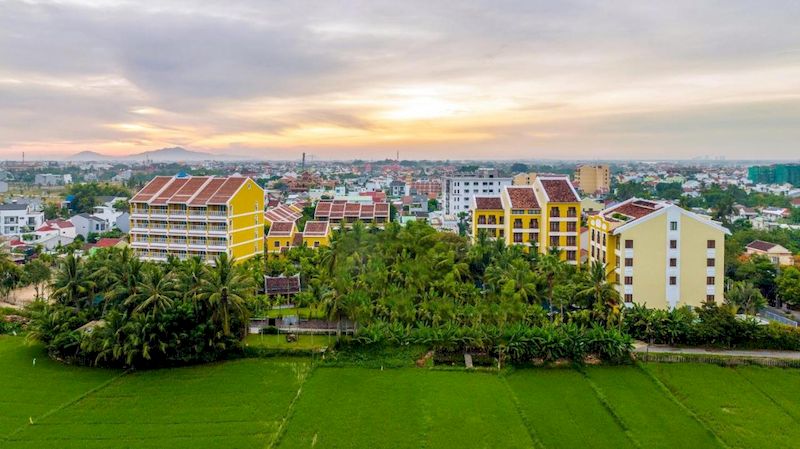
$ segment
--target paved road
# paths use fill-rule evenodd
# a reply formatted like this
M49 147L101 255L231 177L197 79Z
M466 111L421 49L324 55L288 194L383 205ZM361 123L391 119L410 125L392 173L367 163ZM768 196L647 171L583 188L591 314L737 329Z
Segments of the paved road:
M716 355L723 356L785 359L800 360L800 351L755 350L727 350L696 348L682 348L665 345L650 345L649 352L656 353L693 354ZM635 352L648 352L647 343L641 342L636 342L635 347Z

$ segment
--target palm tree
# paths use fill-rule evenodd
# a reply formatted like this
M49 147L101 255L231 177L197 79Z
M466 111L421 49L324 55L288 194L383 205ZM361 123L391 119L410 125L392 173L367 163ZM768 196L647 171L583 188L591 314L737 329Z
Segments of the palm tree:
M227 336L232 335L230 329L231 323L235 318L242 326L242 334L246 332L247 320L246 295L252 292L252 278L242 272L234 265L234 261L228 258L227 254L222 253L215 260L215 264L209 271L208 276L203 280L200 292L200 296L212 313L212 319L222 327L223 334Z
M179 292L182 292L185 298L193 303L197 309L201 303L199 300L203 282L207 273L207 267L199 257L192 257L183 263L177 273L177 279L176 284Z
M153 319L160 312L167 310L172 306L174 298L178 295L174 287L173 276L163 268L153 265L150 269L146 270L143 281L139 289L138 298L134 297L129 299L138 303L134 310L134 314L146 314L150 309Z
M620 311L620 296L615 284L608 281L609 273L604 264L595 261L591 265L589 269L584 272L585 280L587 286L582 290L578 292L579 296L589 297L593 300L595 312L599 319L604 319L608 324Z
M85 271L83 262L70 253L64 260L56 274L53 284L53 292L51 296L59 303L81 309L83 305L89 301L88 296L92 289L93 284Z
M537 269L544 279L547 292L547 298L551 314L552 312L554 302L553 293L556 282L561 278L564 272L564 263L556 252L555 255L551 252L540 257L537 265Z
M743 281L733 282L728 289L725 295L726 302L740 309L746 314L754 315L762 308L766 306L766 300L759 289L755 287L752 283Z

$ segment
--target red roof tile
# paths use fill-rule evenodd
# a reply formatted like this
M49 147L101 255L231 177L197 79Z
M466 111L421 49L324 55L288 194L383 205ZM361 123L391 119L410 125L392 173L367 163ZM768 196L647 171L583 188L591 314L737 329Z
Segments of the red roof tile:
M210 199L219 188L219 187L225 183L226 178L214 178L204 185L194 198L189 201L189 206L203 206L207 204L208 199Z
M310 221L305 224L303 235L306 236L323 236L327 235L329 227L329 223L325 221Z
M775 247L778 246L777 244L760 240L756 240L745 246L748 248L766 252Z
M294 222L286 221L281 222L275 222L271 225L269 230L268 237L285 237L290 236L294 227Z
M155 197L150 200L150 205L166 205L168 200L188 182L190 178L175 178L168 184Z
M390 218L390 209L388 203L383 202L381 203L377 203L373 206L375 206L375 210L374 214L375 218L381 217L386 218Z
M154 178L137 193L131 200L135 202L147 202L157 193L169 182L174 178L166 176L158 176Z
M361 205L358 203L349 203L345 205L344 217L353 217L358 218L360 214L361 209Z
M188 202L194 194L196 194L203 185L211 179L210 177L201 176L199 177L192 177L166 202L171 204L177 203L179 204Z
M207 202L207 204L226 204L242 185L246 182L247 178L241 177L229 177L224 183Z
M535 195L533 188L529 187L506 187L511 205L512 209L537 209L540 207Z
M500 197L482 197L476 196L475 199L477 209L486 210L503 210L502 202Z
M324 217L328 217L330 214L332 203L329 201L319 201L316 206L315 211L315 218Z
M548 197L550 202L579 202L580 200L571 185L571 183L567 178L549 179L542 179L540 176L538 179L541 183Z
M95 246L103 248L115 246L116 245L122 241L122 239L118 238L102 238L97 241Z

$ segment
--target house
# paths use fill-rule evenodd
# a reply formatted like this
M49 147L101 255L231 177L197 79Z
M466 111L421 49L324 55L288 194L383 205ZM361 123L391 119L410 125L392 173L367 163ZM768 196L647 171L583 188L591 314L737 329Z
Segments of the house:
M211 263L222 253L235 260L240 261L263 253L264 199L264 191L252 178L232 176L228 177L194 176L156 176L130 199L130 241L135 253L141 258L149 260L165 261L168 255L183 259L196 256Z
M369 204L365 204L343 200L320 200L315 207L315 220L320 221L327 221L333 226L339 227L344 226L348 227L357 221L361 221L367 225L374 224L382 228L390 219L390 204L383 202Z
M293 221L278 221L271 224L266 239L266 244L267 252L272 253L278 253L286 250L295 245L295 235L299 235L297 229L296 223Z
M765 207L761 212L763 217L768 221L773 222L788 218L790 216L790 212L788 208L770 207Z
M457 215L461 212L469 213L473 198L477 196L499 196L503 187L512 185L512 177L500 177L497 169L481 168L476 173L466 174L459 174L443 178L442 186L442 209L446 215Z
M293 295L299 293L301 290L300 275L290 276L291 277L279 276L275 277L265 276L265 291L266 295Z
M398 180L394 180L389 184L390 191L390 195L394 197L398 197L402 196L406 194L406 183Z
M63 174L36 174L34 178L34 184L42 186L54 186L70 184L72 183L72 176L69 174L61 175Z
M44 223L44 213L36 210L32 204L27 204L19 202L4 204L0 204L0 235L11 236L18 236L28 232L32 232Z
M90 233L99 234L110 230L108 223L104 220L95 216L85 213L81 213L70 218L69 221L72 222L76 229L76 233L86 239Z
M36 229L32 240L28 242L34 245L41 245L46 251L52 251L60 246L64 246L73 242L77 235L76 229L73 223L67 220L56 219L45 221L41 226Z
M794 258L791 252L786 248L775 243L760 240L756 240L746 245L745 249L746 255L761 255L766 257L776 265L794 265Z
M615 284L626 305L637 303L660 309L671 309L685 305L699 307L706 301L719 302L723 301L724 269L724 238L731 231L717 223L667 202L632 198L604 210L588 219L590 236L589 261L604 264L609 270L608 281Z
M332 230L329 222L325 221L307 221L305 225L302 235L303 244L311 248L321 247L330 245Z
M116 218L115 222L111 227L118 229L126 234L130 232L130 214L127 212L123 212Z

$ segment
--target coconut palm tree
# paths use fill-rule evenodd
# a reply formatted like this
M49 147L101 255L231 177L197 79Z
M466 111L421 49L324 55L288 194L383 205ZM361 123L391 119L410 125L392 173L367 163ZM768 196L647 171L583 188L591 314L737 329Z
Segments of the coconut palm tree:
M594 312L597 318L605 320L607 324L620 313L620 296L615 284L608 281L610 273L602 263L594 261L588 270L584 271L585 288L578 292L578 296L590 297L594 305Z
M151 265L146 271L142 282L139 288L138 297L131 297L130 300L136 302L137 304L134 310L134 314L145 314L149 311L153 319L157 314L170 308L178 294L174 286L174 280L172 274L166 271L166 269L156 265Z
M93 284L85 270L83 262L70 253L65 257L54 278L51 297L61 304L74 307L80 309L89 302L89 295L92 289Z
M199 296L205 302L205 306L211 310L212 319L221 326L224 335L231 336L231 324L235 319L242 325L242 335L246 332L247 319L246 296L252 292L252 279L236 267L233 260L228 258L227 254L222 253L215 259L215 263L203 281Z

